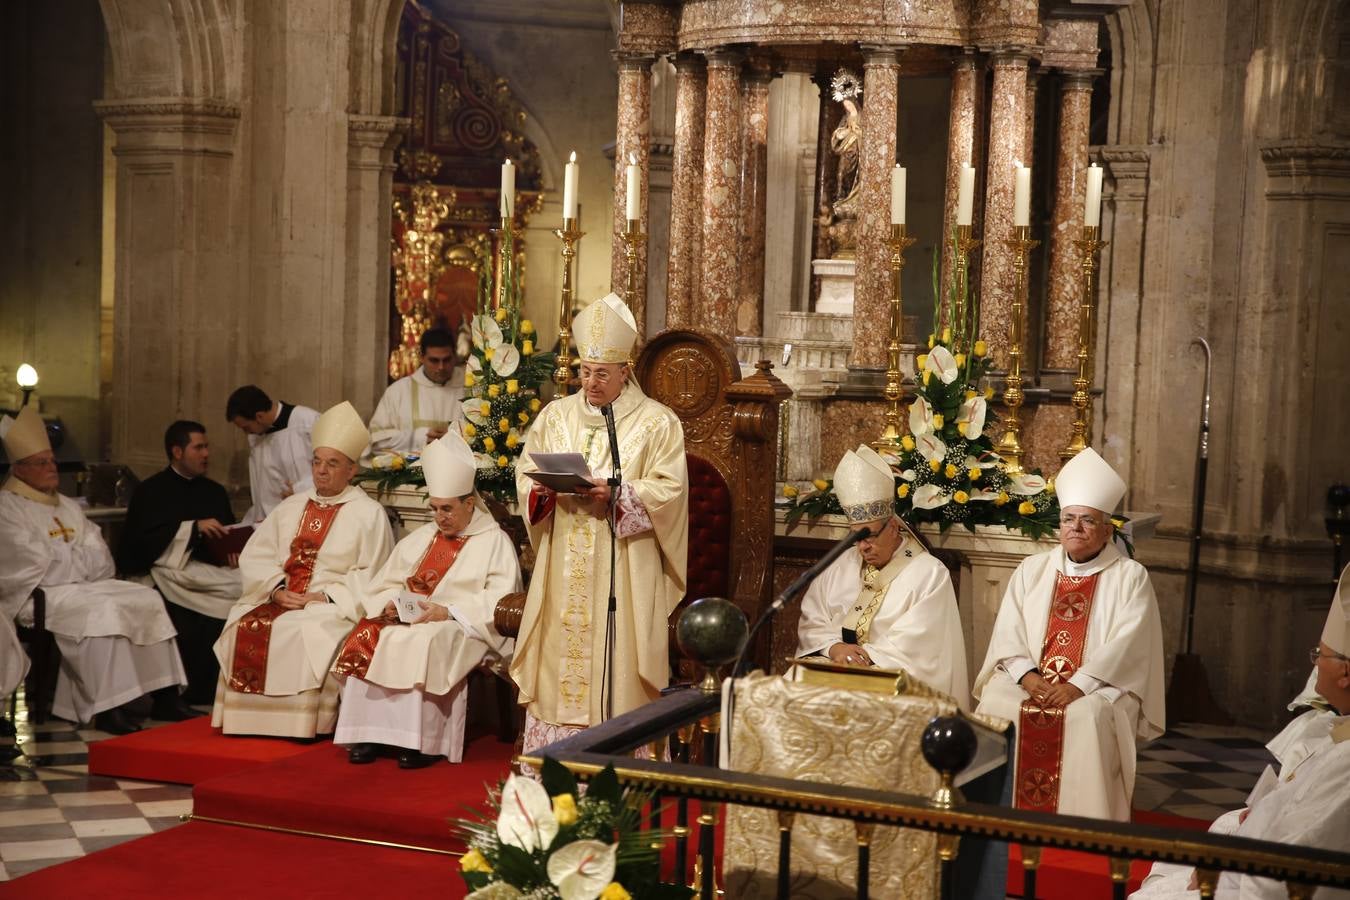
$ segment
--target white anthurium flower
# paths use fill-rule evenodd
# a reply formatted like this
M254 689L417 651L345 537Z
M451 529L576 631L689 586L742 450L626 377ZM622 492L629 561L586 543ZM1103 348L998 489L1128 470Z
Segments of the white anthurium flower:
M473 424L477 427L483 426L487 421L486 417L481 414L481 399L469 397L462 403L462 412L465 419Z
M889 465L893 468L899 464L900 459L896 451L886 448L877 451L879 456Z
M500 346L503 340L501 329L492 316L484 314L473 317L471 324L471 330L473 341L475 346L486 349L494 349Z
M947 451L946 445L935 434L924 434L916 437L916 449L926 460L941 459L945 458Z
M968 469L973 467L983 469L995 468L1001 464L1002 459L997 453L987 450L982 450L978 456L968 455L965 461L965 465Z
M557 834L559 827L552 811L552 801L543 786L536 781L514 775L509 776L502 790L500 812L497 822L497 835L502 842L529 852L539 849L548 849Z
M1012 477L1011 482L1008 488L1009 493L1024 496L1033 496L1042 492L1046 486L1046 480L1038 475L1024 473Z
M482 360L476 355L470 355L466 364L469 370L476 375L482 371Z
M593 840L578 840L564 846L552 853L547 862L547 872L550 880L558 889L562 900L594 900L613 879L617 860L617 846Z
M969 493L969 499L972 501L992 501L996 500L998 496L998 492L990 490L985 490L974 490Z
M912 504L915 508L926 509L934 509L946 505L951 498L942 492L941 488L933 484L927 484L920 487L913 493Z
M520 352L514 345L501 345L495 350L492 362L492 368L499 376L505 378L516 372L520 362Z
M946 348L939 345L935 347L929 352L926 363L926 369L932 372L945 384L949 385L958 378L959 371L954 357Z
M399 458L399 455L395 453L383 453L375 456L371 459L371 465L373 469L380 470L388 469L394 466L395 460Z
M916 479L917 475L914 469L907 469L900 472L899 475L904 481L912 482Z
M983 397L977 396L963 402L958 412L957 423L962 434L969 440L976 440L983 431L987 412L987 405Z
M922 435L928 434L933 431L932 412L930 404L920 395L909 407L909 425L911 433L917 438Z

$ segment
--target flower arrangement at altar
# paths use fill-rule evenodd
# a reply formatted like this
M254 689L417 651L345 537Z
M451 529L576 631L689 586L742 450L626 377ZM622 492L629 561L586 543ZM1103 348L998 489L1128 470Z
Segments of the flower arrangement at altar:
M469 847L459 863L471 900L685 900L693 894L689 887L660 882L660 846L666 834L642 829L642 808L653 799L650 792L621 788L611 765L593 778L582 795L571 772L554 760L546 758L541 770L542 783L512 774L490 798L496 816L458 822L455 829Z

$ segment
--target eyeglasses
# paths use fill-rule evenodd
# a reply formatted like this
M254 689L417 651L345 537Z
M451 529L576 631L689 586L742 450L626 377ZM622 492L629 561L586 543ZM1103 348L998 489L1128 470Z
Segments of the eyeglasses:
M1311 663L1315 666L1321 658L1337 659L1341 661L1350 662L1350 657L1342 654L1333 652L1327 654L1323 654L1318 646L1309 650L1309 658Z
M865 536L859 539L859 543L865 543L874 541L880 538L886 531L890 529L895 520L893 519L888 521L874 533L869 529L859 529L864 531Z
M1081 523L1083 525L1090 528L1099 525L1101 521L1098 517L1088 514L1062 514L1059 521L1062 526L1067 526L1071 527Z

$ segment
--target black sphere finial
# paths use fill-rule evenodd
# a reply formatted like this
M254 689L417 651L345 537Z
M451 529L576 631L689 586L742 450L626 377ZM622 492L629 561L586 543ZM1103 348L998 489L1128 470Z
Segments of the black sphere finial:
M934 717L928 724L921 737L921 751L926 761L935 769L947 776L954 776L966 768L974 758L977 748L977 738L971 725L959 715Z

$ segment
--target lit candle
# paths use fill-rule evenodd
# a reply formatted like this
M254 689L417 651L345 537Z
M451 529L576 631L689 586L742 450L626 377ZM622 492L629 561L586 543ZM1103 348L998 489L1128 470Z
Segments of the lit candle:
M975 170L969 163L962 165L959 180L957 226L971 226L972 218L974 183Z
M1031 183L1031 169L1025 166L1019 161L1015 161L1015 177L1013 223L1015 227L1029 226L1030 187Z
M515 168L509 157L504 163L501 170L500 209L501 218L509 218L513 216L515 195Z
M906 169L897 163L891 172L891 223L896 226L905 224L906 182L907 176Z
M1090 227L1100 227L1100 221L1102 182L1103 170L1094 163L1089 166L1087 174L1087 186L1084 217L1084 225Z
M639 169L635 153L629 153L629 162L626 169L626 218L630 221L635 221L641 218L640 212L641 198L639 184Z
M577 186L578 170L575 151L571 151L569 162L565 165L563 199L563 215L564 221L576 218L577 208Z

